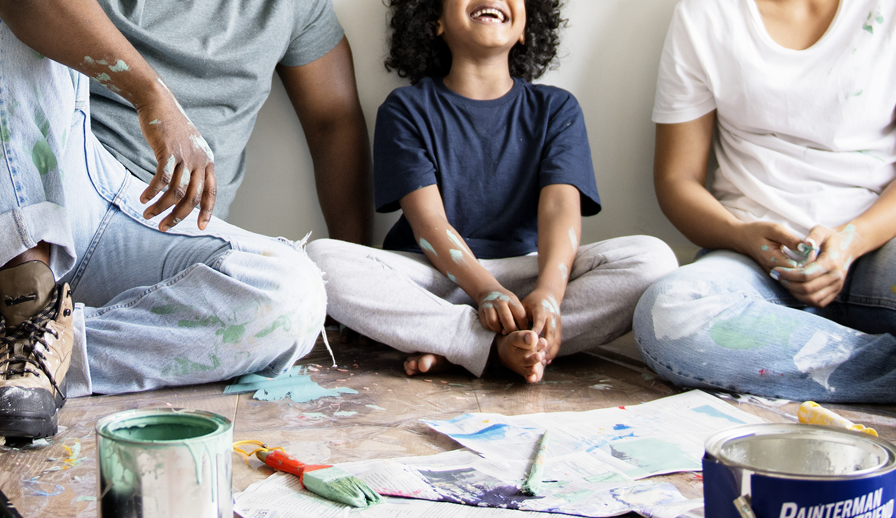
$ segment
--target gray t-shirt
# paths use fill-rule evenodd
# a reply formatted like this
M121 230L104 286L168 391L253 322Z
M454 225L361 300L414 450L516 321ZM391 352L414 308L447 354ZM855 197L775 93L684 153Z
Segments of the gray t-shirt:
M270 92L275 65L299 66L315 61L331 50L343 38L343 30L336 17L330 0L98 0L111 20L165 81L214 152L217 189L216 216L225 219L245 172L245 147L254 126L258 112ZM121 97L92 80L91 91L92 129L100 141L129 171L148 183L158 167L155 156L143 137L135 109Z

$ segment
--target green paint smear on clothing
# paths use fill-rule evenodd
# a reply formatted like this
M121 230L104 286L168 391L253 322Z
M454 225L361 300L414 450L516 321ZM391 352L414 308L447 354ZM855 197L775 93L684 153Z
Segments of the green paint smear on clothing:
M716 322L711 328L710 335L714 342L720 346L730 349L740 349L744 350L759 348L771 344L786 345L792 332L799 326L796 321L788 318L784 318L771 314L738 316L727 320ZM761 329L761 334L756 332Z
M188 320L182 320L178 321L178 326L181 327L191 328L204 327L209 327L213 325L217 325L224 326L224 323L216 317L212 316L204 319Z
M872 34L874 33L873 27L870 25L866 23L864 23L862 29Z
M894 286L891 286L891 290L895 295L896 293L896 285L892 285Z
M270 401L277 401L288 397L292 401L296 403L303 403L325 397L337 397L341 394L358 394L356 390L344 387L338 387L331 389L324 388L311 380L310 376L302 374L302 367L295 367L286 373L274 378L270 378L254 374L246 375L239 378L236 383L225 388L224 394L254 392L253 398L257 400Z
M262 338L267 336L275 331L276 329L281 328L285 331L288 332L291 327L291 314L284 314L279 317L267 328L261 331L254 335L255 338Z
M57 167L57 159L46 139L39 139L32 149L32 160L38 171L42 176L46 174Z
M162 374L166 376L183 376L199 372L203 372L217 369L221 364L216 355L212 355L208 358L212 361L211 365L206 365L184 358L175 358L176 365L172 365L162 370Z
M222 329L217 330L215 334L222 336L222 343L236 343L240 341L245 333L245 323L240 325L232 325Z

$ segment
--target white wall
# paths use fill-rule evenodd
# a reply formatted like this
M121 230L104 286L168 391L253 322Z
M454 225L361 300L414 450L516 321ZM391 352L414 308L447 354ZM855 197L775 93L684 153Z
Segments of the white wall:
M664 239L684 259L697 249L670 225L659 209L652 188L654 125L650 120L659 56L675 0L567 0L562 15L570 21L562 37L560 68L545 75L540 81L570 90L578 99L585 114L603 212L583 221L583 243L628 234L650 234ZM262 109L248 148L248 172L232 208L229 221L254 231L297 239L312 231L315 239L328 235L314 190L311 161L300 126L281 84L275 77L274 91ZM382 66L386 51L385 31L387 11L380 0L334 0L335 8L352 46L361 101L372 139L376 109L392 88L406 84L393 73L389 75ZM374 240L379 245L398 214L376 215Z

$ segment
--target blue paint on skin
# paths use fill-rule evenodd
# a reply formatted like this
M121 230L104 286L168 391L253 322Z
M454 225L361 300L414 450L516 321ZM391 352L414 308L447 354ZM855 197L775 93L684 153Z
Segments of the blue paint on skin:
M456 284L458 282L456 277L449 272L446 273L446 274L449 279L450 280Z
M130 70L126 63L122 60L117 60L114 65L109 66L109 69L114 72L122 72Z
M437 253L429 242L422 238L420 238L419 243L420 246L422 250L428 251L437 257L439 257Z
M450 249L450 254L453 261L457 264L459 264L464 261L464 258L462 250Z
M462 240L450 230L446 230L447 236L458 248L462 250L467 250Z
M500 292L495 291L492 292L483 299L483 302L486 302L494 300L507 301L511 300L510 297Z

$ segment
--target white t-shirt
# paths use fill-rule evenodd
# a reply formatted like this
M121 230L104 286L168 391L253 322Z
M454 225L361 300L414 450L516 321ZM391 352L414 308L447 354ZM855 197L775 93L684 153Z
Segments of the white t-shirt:
M879 0L842 0L827 32L810 48L800 51L780 47L768 34L754 0L682 0L676 7L661 59L653 118L656 123L683 123L716 110L718 135L713 144L719 165L709 190L742 222L771 221L783 224L798 235L804 235L815 225L837 226L846 223L870 207L896 175L896 39L896 2Z

